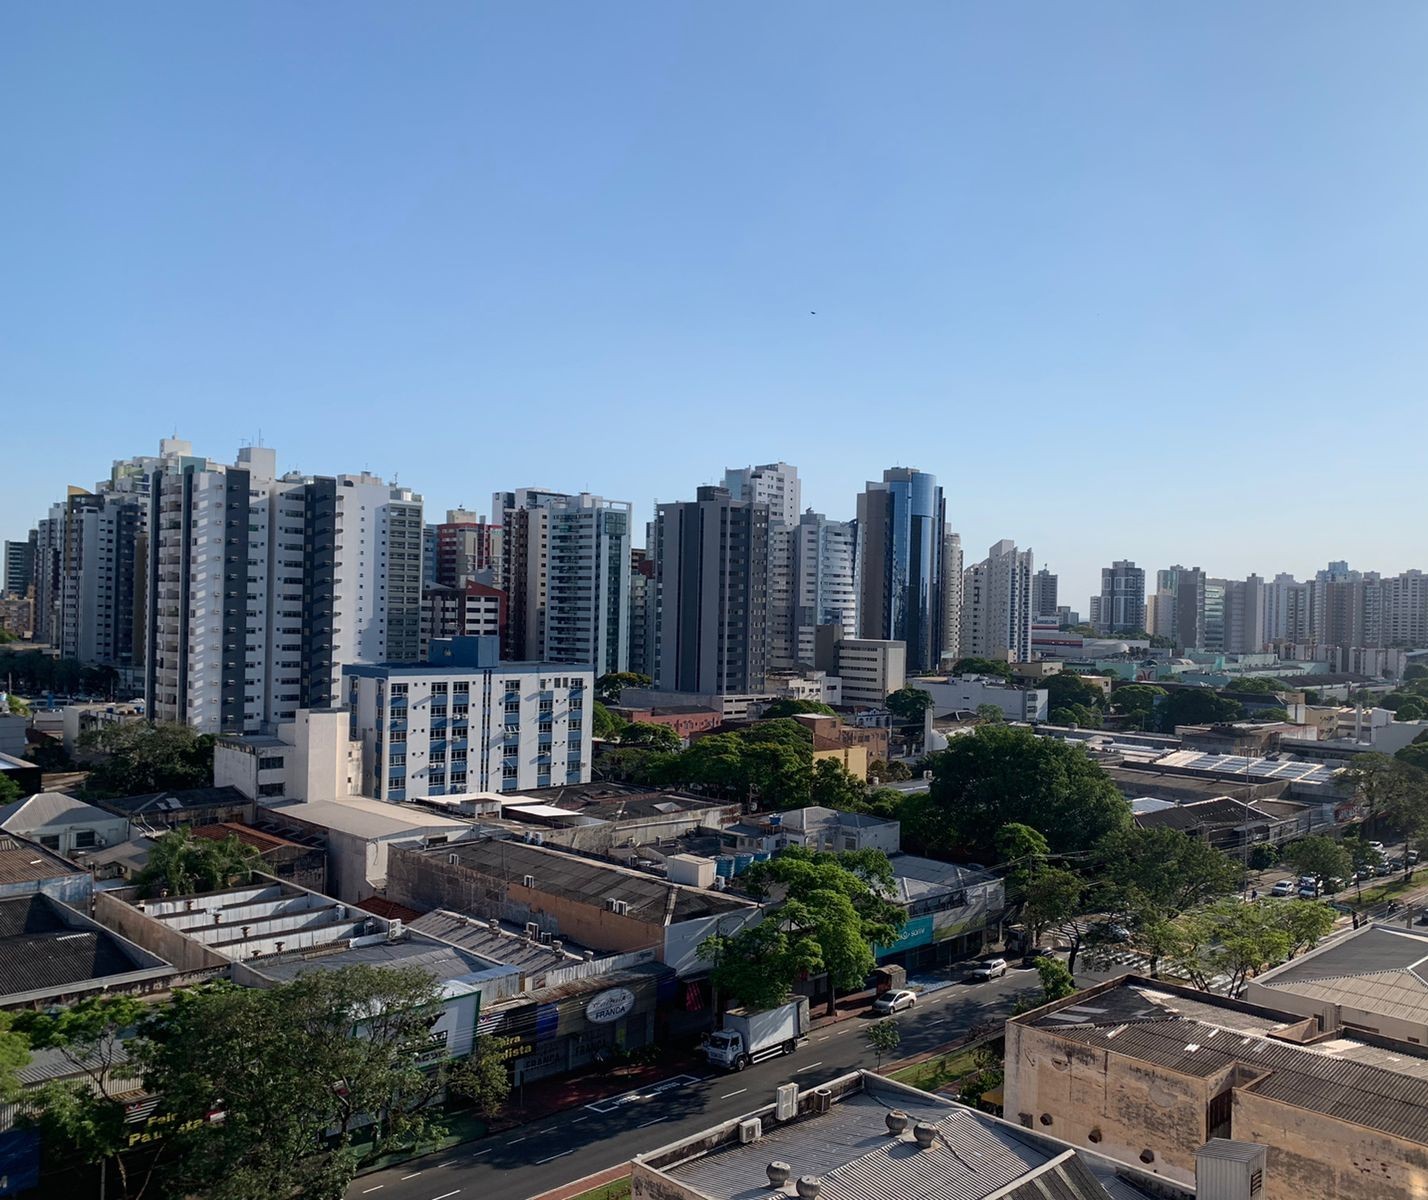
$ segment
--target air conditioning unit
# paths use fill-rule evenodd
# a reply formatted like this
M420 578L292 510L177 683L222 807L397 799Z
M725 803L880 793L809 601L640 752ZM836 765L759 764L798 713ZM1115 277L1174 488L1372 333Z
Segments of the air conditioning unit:
M607 901L607 909L617 915L626 915L629 909L629 905L627 901L612 898Z
M552 942L553 934L549 931L542 931L539 936L540 944L549 946Z
M455 853L449 853L447 856L447 861L449 865L454 865L458 863L460 857Z
M540 932L538 924L533 922L528 922L525 926L525 933L528 938L532 940L538 940Z
M832 1107L832 1091L827 1088L819 1088L814 1091L814 1111L818 1114L827 1113Z
M799 1086L795 1083L781 1084L776 1091L776 1118L781 1121L790 1120L797 1116L798 1110Z
M750 1144L760 1139L762 1134L762 1124L760 1118L749 1118L740 1121L738 1128L739 1140L741 1144Z
M524 874L522 880L522 885L527 888L530 889L535 887L535 877L530 874Z

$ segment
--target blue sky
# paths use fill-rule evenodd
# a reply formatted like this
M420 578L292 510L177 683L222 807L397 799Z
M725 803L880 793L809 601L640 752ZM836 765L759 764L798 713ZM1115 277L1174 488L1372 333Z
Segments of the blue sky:
M1312 570L1331 557L1386 571L1426 565L1428 289L1428 7L1415 3L676 3L7 5L0 12L0 405L3 409L0 536L17 537L70 482L88 485L173 430L225 460L260 431L285 466L326 473L367 467L419 488L433 513L462 502L485 510L492 488L538 484L651 503L684 497L728 466L783 458L801 466L807 504L848 517L862 482L897 462L937 472L972 559L1001 536L1032 546L1080 607L1104 562L1127 556L1152 569L1178 559L1226 575Z

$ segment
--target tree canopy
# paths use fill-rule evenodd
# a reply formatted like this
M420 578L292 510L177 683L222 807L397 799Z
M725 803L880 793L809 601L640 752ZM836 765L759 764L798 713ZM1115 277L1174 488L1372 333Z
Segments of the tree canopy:
M1010 662L974 657L965 657L957 660L953 665L950 673L954 676L971 675L978 675L998 677L1010 682L1013 677Z
M1178 725L1227 722L1240 719L1244 707L1237 701L1220 695L1208 688L1180 687L1171 692L1157 707L1156 712L1161 732L1172 733Z
M1088 709L1100 709L1104 707L1104 695L1100 688L1087 682L1082 676L1064 670L1041 679L1038 686L1048 692L1048 707L1053 710L1073 706L1081 706Z
M925 712L934 704L931 694L923 690L908 685L888 695L886 702L887 708L898 720L906 724L919 723L923 721Z
M791 698L782 698L774 701L765 708L762 715L765 719L786 718L802 714L809 714L835 716L835 709L824 703L810 700Z
M1024 824L1042 833L1054 853L1092 848L1105 834L1130 824L1130 806L1103 771L1081 748L1051 738L1038 738L1029 731L1006 726L986 724L952 740L947 749L930 757L932 776L926 828L920 831L928 848L947 853L960 849L983 857L994 848L997 831L1011 822Z
M634 672L611 672L600 676L596 683L597 699L604 704L611 705L618 704L621 694L626 687L648 687L653 683L650 676Z
M86 793L96 797L120 797L209 786L213 778L214 738L183 724L133 722L99 726L80 735L79 745L82 749L106 755L91 770L85 786Z
M136 883L149 897L165 892L172 895L208 892L247 882L262 861L258 852L231 833L222 840L194 837L185 827L162 834L156 841L146 865L136 878Z
M776 858L751 866L741 879L751 894L774 901L762 921L733 935L710 937L701 947L701 955L714 964L713 976L720 990L750 1006L764 1008L781 1003L799 976L827 973L834 991L846 992L860 988L875 964L875 945L890 945L900 936L904 911L888 898L893 884L891 865L882 851L860 851L835 854L791 847Z
M623 745L645 746L660 752L675 752L681 748L682 740L676 731L667 725L650 722L630 722L619 731L619 742Z

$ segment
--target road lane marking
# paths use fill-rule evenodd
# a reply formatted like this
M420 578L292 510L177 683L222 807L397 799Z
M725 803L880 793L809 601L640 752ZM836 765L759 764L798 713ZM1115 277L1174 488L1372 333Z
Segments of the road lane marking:
M485 1154L490 1153L493 1147L490 1147L473 1153L470 1157L478 1157Z
M810 1070L816 1067L823 1065L822 1060L818 1061L799 1068L795 1073L799 1073Z
M745 1088L743 1089L739 1089L720 1097L720 1099L727 1099L744 1093L749 1090Z
M543 1165L561 1157L574 1153L574 1147L553 1155L547 1158L537 1161L536 1165Z
M436 1169L444 1168L453 1164L456 1160L450 1160L436 1165Z
M366 1194L377 1190L381 1190L385 1185L374 1185L376 1186L364 1189L362 1194Z
M419 1171L408 1175L401 1177L402 1180L405 1180L416 1177L423 1172Z
M594 1112L603 1114L614 1111L626 1105L651 1099L667 1091L688 1086L703 1081L698 1077L686 1074L672 1077L623 1094L587 1104L584 1107Z
M507 1143L507 1145L514 1145L524 1141L530 1135L523 1135L522 1137L516 1138Z
M636 1128L643 1128L664 1121L667 1117L659 1117L643 1123Z
M456 1189L433 1199L436 1200L449 1200L449 1198L458 1194L461 1189Z
M589 1119L589 1116L583 1116L581 1117L575 1118L570 1122L571 1124L580 1123Z

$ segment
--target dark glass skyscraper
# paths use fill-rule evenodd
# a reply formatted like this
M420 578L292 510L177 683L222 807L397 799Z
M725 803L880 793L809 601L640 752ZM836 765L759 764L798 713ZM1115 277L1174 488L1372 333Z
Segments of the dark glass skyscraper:
M945 518L944 495L934 476L911 468L885 469L882 482L869 482L857 503L857 565L860 637L904 641L908 674L933 671L939 666L942 650L942 547Z

